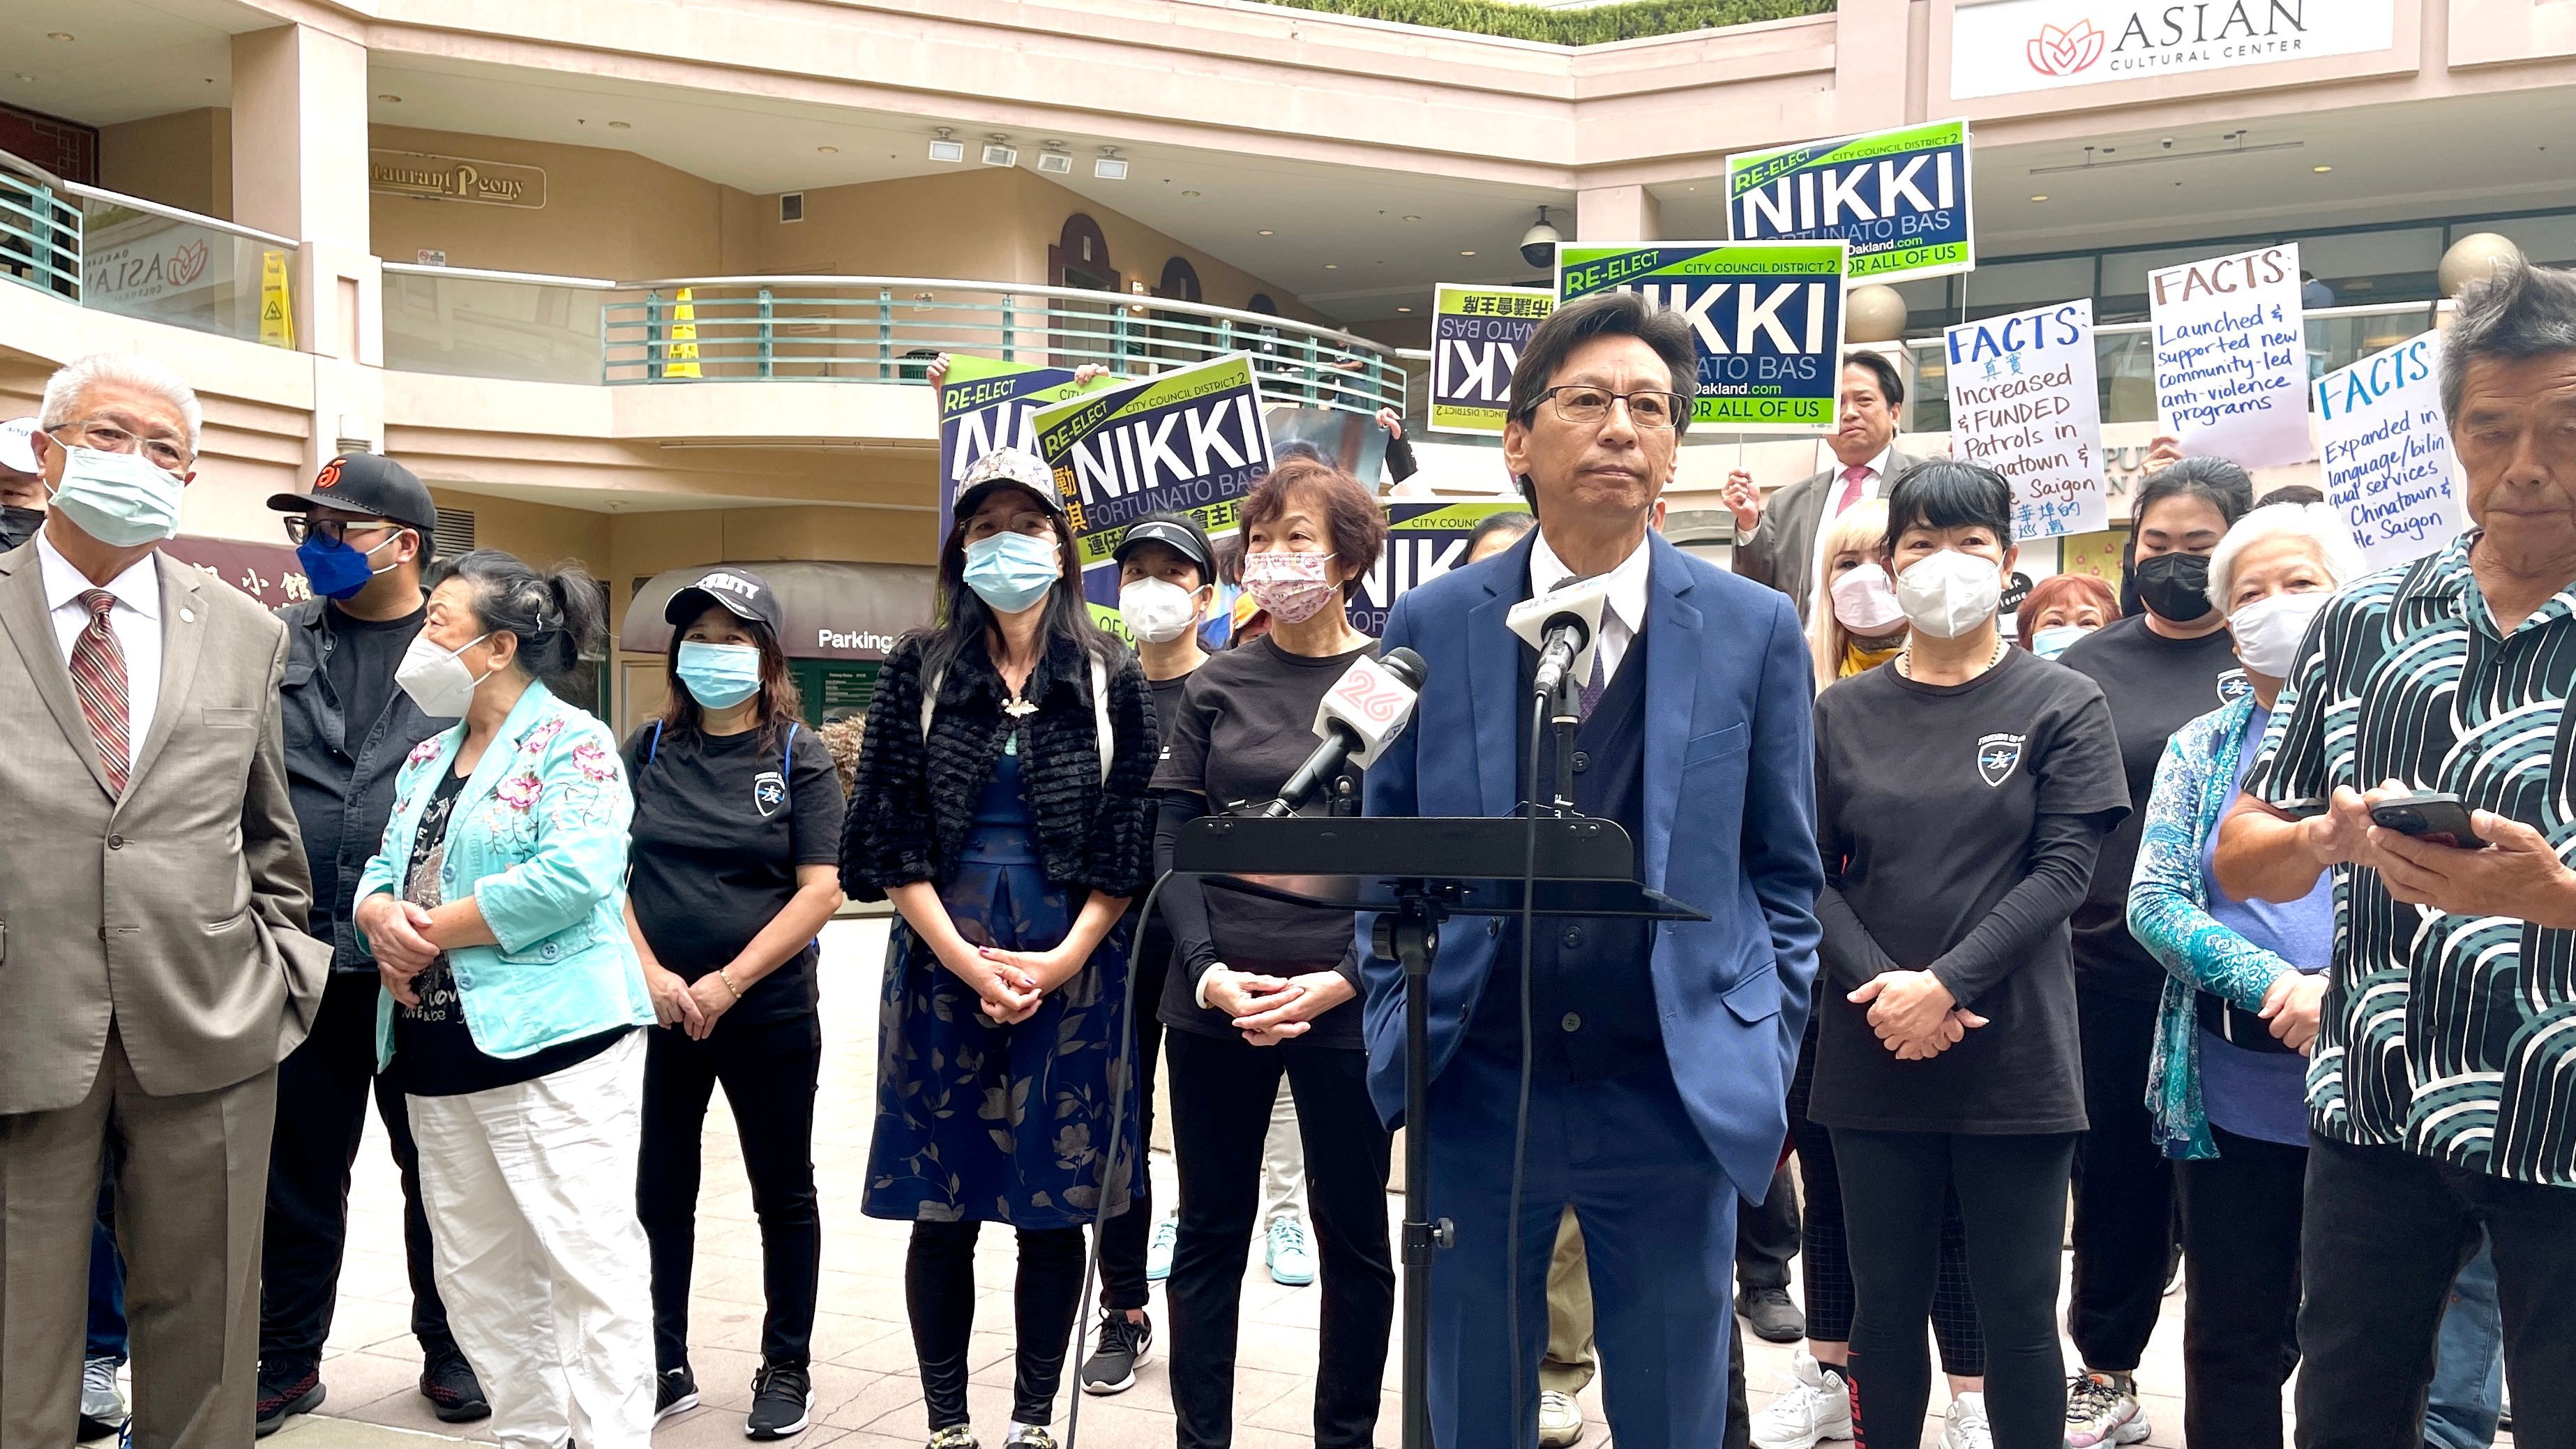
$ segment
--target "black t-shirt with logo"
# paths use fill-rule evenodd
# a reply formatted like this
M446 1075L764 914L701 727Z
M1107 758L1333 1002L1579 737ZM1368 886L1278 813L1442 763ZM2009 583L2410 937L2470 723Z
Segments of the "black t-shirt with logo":
M2084 1130L2080 1048L2066 916L2083 894L2083 869L2107 824L2127 805L2111 720L2090 680L2025 651L2007 650L1999 664L1964 684L1944 686L1909 681L1889 663L1833 685L1817 699L1818 838L1831 890L1818 909L1826 928L1818 1010L1820 1042L1810 1115L1829 1126L1896 1131L2047 1133ZM1961 1002L1990 1022L1929 1061L1898 1062L1847 995L1881 970L1932 970L1938 962L1946 980L1981 981ZM1970 938L1990 921L2016 918L2006 899L2051 852L2070 860L2054 905L2021 913L2009 945L1988 952Z
M791 738L763 740L759 730L721 737L668 729L647 725L627 740L624 755L634 797L629 895L642 933L662 966L690 982L726 966L794 898L798 865L837 863L845 803L828 750L815 732L798 727ZM773 1022L811 1013L817 1006L816 949L810 944L759 981L719 1021Z
M2073 920L2076 978L2084 989L2144 1001L2158 1000L2166 976L2162 967L2132 936L2126 923L2126 903L2143 834L2144 809L2168 740L2177 728L2245 694L2251 687L2234 653L2232 635L2224 628L2197 639L2175 640L2153 632L2143 614L2118 620L2072 644L2057 662L2094 680L2103 691L2116 732L2134 811L2103 841L2090 893Z

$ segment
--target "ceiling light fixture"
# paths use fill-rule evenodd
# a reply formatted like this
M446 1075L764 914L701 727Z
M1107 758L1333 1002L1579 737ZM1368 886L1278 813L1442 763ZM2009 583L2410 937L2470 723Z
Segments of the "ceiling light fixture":
M1273 229L1259 229L1258 235L1266 237L1275 235Z
M632 128L629 122L614 120L607 122L608 128L619 130L627 130Z
M1334 270L1338 269L1338 263L1327 263L1323 265L1325 270Z
M49 40L57 42L72 42L76 37L70 32L57 31L46 34Z
M1409 313L1413 310L1411 306L1399 305L1396 310L1400 313Z
M989 133L987 143L981 148L980 159L984 165L1007 168L1016 166L1019 152L1008 144L1009 138L1005 133Z
M2311 170L2316 174L2325 174L2330 173L2335 169L2330 165L2316 165Z
M1101 157L1095 160L1093 174L1095 179L1110 180L1123 180L1128 177L1129 162L1117 154L1119 148L1115 146L1101 146Z
M1402 216L1402 220L1409 223L1422 221L1421 216L1412 214Z
M929 145L928 159L935 162L962 163L964 156L964 144L953 139L953 129L945 126L934 128L936 137Z
M380 102L391 104L399 104L403 101L401 96L389 93L380 93L375 98Z
M2290 141L2251 145L2243 144L2244 131L2236 131L2221 139L2233 138L2231 144L2221 147L2192 151L2162 149L2152 154L2109 160L2097 159L2111 153L2107 150L2087 147L2085 161L2031 169L2027 174L2034 177L2052 174L2246 155L2268 152L2304 149L2305 141ZM2169 137L2159 144L2168 148L2173 144Z
M2035 194L2030 197L2031 202L2038 203L2045 202L2050 198L2045 194Z
M1044 143L1044 147L1037 160L1037 169L1044 174L1062 175L1070 174L1072 167L1072 158L1064 149L1063 142L1051 140Z
M1463 257L1471 258L1477 255L1477 251L1471 250L1462 250L1459 254Z
M839 148L834 145L817 145L816 150L818 154L829 155L838 154Z

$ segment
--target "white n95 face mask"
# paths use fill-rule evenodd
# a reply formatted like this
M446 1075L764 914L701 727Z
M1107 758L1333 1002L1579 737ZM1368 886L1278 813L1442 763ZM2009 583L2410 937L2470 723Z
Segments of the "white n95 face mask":
M1944 639L1962 636L1995 619L2001 595L2001 570L1998 563L1953 549L1945 549L1908 565L1896 578L1896 596L1909 623L1926 634Z
M2248 670L2274 678L2286 678L2296 660L2298 648L2314 620L2333 596L2329 591L2320 590L2303 593L2280 593L2257 600L2234 611L2228 620L2238 656Z
M437 718L459 718L465 713L479 684L491 675L476 676L460 657L462 652L490 636L480 636L454 651L446 650L423 635L416 634L397 669L396 682L426 715Z
M1127 628L1143 643L1162 644L1178 638L1196 624L1197 612L1194 593L1164 579L1141 578L1122 587L1119 604L1121 617Z

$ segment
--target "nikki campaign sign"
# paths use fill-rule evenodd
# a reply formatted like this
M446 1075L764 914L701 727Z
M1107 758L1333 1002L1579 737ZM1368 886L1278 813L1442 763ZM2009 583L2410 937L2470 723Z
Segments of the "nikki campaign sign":
M967 470L986 453L1003 446L1038 452L1033 417L1045 405L1114 385L1116 379L1098 378L1086 387L1076 387L1074 370L960 355L953 357L939 390L940 422L939 538L944 540L950 532L955 488Z
M1065 501L1089 600L1114 605L1118 594L1114 550L1128 525L1148 513L1172 511L1193 513L1213 537L1239 529L1239 502L1273 464L1250 356L1235 353L1142 380L1100 390L1040 408L1034 421L1039 453L1054 467L1058 492Z
M1728 156L1726 163L1732 229L1737 240L1842 240L1850 244L1846 276L1853 282L1888 282L1939 276L1974 270L1969 125L1962 119Z
M1546 290L1440 284L1436 287L1432 345L1429 428L1433 431L1493 435L1503 432L1511 377L1528 338L1553 307L1554 295Z
M1842 347L1846 243L1834 242L1688 242L1645 245L1560 245L1556 292L1560 304L1605 291L1633 291L1660 308L1678 313L1690 324L1697 355L1697 377L1676 389L1692 396L1692 423L1728 430L1829 430L1836 424L1838 359Z

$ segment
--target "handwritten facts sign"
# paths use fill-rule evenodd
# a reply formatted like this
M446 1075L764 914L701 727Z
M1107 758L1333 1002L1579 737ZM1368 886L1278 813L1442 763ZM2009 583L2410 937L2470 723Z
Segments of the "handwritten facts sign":
M940 441L939 540L950 532L955 488L968 469L988 452L1001 447L1017 447L1035 454L1038 450L1033 418L1039 407L1113 385L1114 379L1098 379L1084 389L1075 387L1073 370L955 355L939 390Z
M1965 120L1952 120L1730 156L1726 160L1732 232L1738 240L1843 239L1850 246L1848 276L1853 283L1885 282L1941 276L1975 269L1969 127Z
M1953 456L1997 470L2012 484L2015 534L2020 541L2102 531L2110 526L2110 505L2103 461L2091 299L2080 300L1948 327L1945 334Z
M2323 377L2314 385L2313 396L2327 501L2344 514L2369 564L2375 568L2407 562L2443 547L2463 529L2465 516L2461 479L2440 398L2441 334L2429 331Z
M1500 436L1504 428L1510 380L1523 346L1554 305L1554 295L1546 290L1440 284L1436 287L1432 346L1430 431Z
M1373 637L1381 637L1393 604L1406 592L1467 564L1466 551L1475 527L1492 515L1526 511L1523 502L1513 500L1464 502L1389 502L1385 504L1390 531L1380 559L1364 576L1347 613L1353 627Z
M1236 352L1209 361L1050 404L1034 415L1038 449L1055 470L1056 486L1066 505L1089 600L1114 606L1118 584L1114 551L1127 525L1145 514L1166 510L1192 512L1214 538L1239 531L1239 503L1274 462L1250 356Z
M1688 242L1648 245L1560 246L1556 291L1559 305L1606 290L1632 290L1660 308L1680 313L1691 326L1697 355L1696 386L1676 388L1693 396L1692 423L1733 431L1831 430L1837 421L1838 358L1842 348L1846 243L1834 242Z
M2294 242L2153 271L2148 279L2160 426L2181 441L2183 453L2222 456L2248 469L2304 462L2312 456L2305 398L2307 380L2299 250Z

